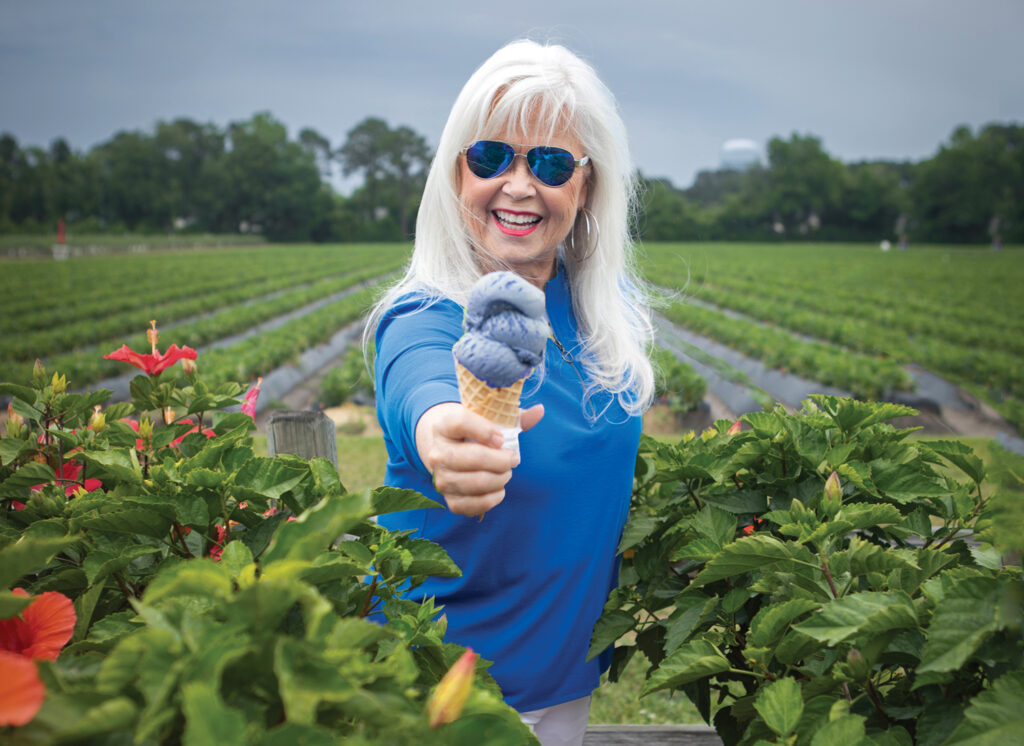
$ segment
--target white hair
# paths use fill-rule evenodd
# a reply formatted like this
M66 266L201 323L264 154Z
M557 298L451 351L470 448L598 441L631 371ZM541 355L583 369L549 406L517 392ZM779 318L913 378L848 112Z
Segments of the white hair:
M648 407L654 395L654 376L648 353L653 337L647 288L636 269L629 224L637 194L637 182L626 133L613 96L591 67L563 46L516 40L495 52L470 78L456 100L443 131L426 183L417 218L414 250L405 276L387 291L370 312L363 342L370 341L383 314L399 297L416 291L432 301L447 297L464 307L470 289L484 272L479 257L486 252L471 236L458 194L457 177L459 151L469 143L505 132L528 130L531 122L550 122L549 135L567 128L590 158L586 206L596 224L589 232L585 213L581 211L572 230L571 251L563 244L558 251L565 266L582 345L573 355L586 368L592 383L587 399L602 390L615 395L628 414L638 414Z

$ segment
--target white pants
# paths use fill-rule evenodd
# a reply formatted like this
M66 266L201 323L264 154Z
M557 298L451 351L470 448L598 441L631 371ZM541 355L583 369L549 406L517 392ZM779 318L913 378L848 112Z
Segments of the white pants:
M589 716L591 697L588 696L546 708L520 713L521 719L531 730L543 746L582 746Z

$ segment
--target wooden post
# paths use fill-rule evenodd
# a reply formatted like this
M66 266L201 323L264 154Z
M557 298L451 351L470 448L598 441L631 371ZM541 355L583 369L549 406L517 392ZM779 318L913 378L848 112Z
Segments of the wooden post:
M318 457L330 460L338 468L336 435L334 423L321 411L279 411L270 416L267 426L267 442L268 456L273 457L282 453L294 454L307 459Z

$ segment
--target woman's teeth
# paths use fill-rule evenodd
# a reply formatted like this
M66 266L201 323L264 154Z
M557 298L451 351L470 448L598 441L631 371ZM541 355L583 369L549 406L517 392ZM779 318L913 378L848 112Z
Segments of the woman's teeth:
M540 216L529 214L519 214L496 210L494 214L501 224L513 229L521 229L530 227L536 224L541 220Z

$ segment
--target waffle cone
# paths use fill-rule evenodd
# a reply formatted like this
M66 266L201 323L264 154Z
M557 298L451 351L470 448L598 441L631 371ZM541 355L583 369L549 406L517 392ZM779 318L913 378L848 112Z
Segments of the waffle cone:
M462 403L472 411L503 427L517 427L519 420L520 398L525 378L521 379L510 386L501 388L492 388L474 375L456 359L456 370Z

